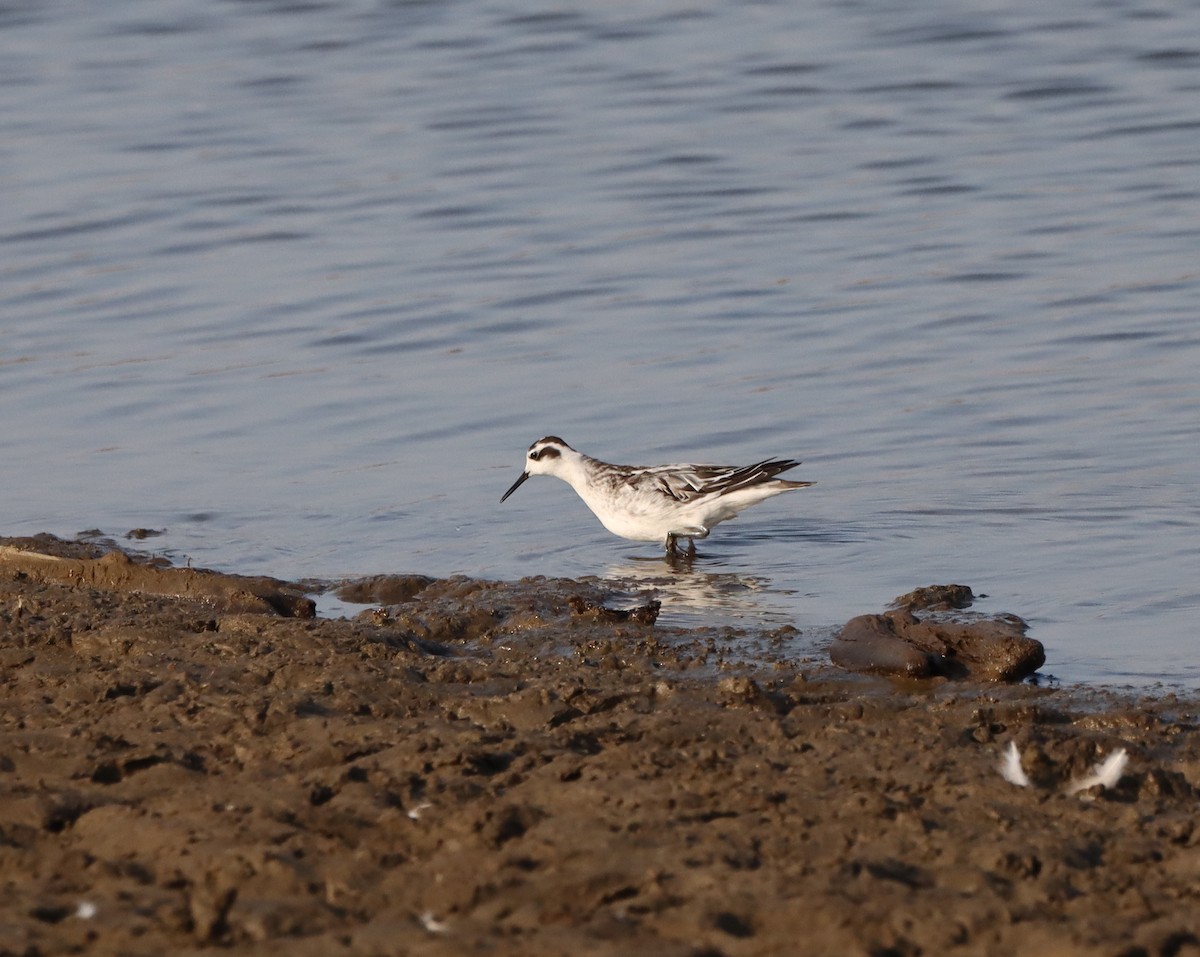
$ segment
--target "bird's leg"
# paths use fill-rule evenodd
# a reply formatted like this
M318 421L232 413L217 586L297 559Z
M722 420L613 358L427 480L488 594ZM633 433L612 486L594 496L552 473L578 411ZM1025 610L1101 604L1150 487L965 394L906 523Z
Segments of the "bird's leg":
M668 533L666 537L665 546L666 557L670 561L681 559L689 564L694 560L697 553L694 539L687 535L688 544L686 550L680 547L678 543L679 536L673 533Z

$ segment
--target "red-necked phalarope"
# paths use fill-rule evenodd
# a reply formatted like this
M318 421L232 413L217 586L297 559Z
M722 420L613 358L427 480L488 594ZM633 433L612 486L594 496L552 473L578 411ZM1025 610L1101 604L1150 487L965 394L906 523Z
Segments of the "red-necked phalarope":
M566 481L610 532L630 540L664 542L668 555L676 552L678 538L688 538L688 556L696 554L694 540L706 538L715 525L735 517L742 509L786 491L807 487L815 483L779 479L774 477L801 464L792 459L769 459L746 466L721 466L686 464L651 466L612 465L578 452L557 436L547 436L533 443L527 452L524 472L501 498L501 503L532 475L551 475Z

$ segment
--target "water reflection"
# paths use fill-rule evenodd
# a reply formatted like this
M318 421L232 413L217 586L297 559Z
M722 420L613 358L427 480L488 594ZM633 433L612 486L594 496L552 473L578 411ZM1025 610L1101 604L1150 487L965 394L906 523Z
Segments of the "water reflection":
M615 587L628 592L650 592L662 603L661 624L688 627L703 625L765 625L791 623L787 600L789 592L774 588L770 580L764 577L723 570L725 564L719 557L707 558L702 554L690 561L681 556L629 556L622 562L610 565L603 578Z

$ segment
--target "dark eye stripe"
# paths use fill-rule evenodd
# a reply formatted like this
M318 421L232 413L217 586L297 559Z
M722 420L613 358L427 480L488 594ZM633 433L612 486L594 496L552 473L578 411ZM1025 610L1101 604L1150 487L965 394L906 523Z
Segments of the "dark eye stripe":
M558 449L552 447L548 447L540 450L532 450L529 454L529 458L536 461L542 458L549 458L560 457L561 453Z

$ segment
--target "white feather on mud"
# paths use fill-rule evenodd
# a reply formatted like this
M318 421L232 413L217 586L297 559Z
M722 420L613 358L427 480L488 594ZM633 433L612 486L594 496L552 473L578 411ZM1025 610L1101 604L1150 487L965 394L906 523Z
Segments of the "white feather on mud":
M1072 794L1088 790L1094 787L1113 788L1118 784L1128 763L1128 754L1124 748L1113 751L1103 762L1097 763L1089 774L1070 783L1067 787L1067 793Z
M1095 764L1089 773L1068 783L1065 787L1066 794L1076 794L1096 787L1113 788L1119 783L1128 764L1129 758L1127 751L1123 748L1115 749L1104 761ZM1002 756L998 771L1005 780L1018 787L1031 787L1032 783L1022 766L1020 753L1015 742L1010 741Z
M433 806L431 802L425 802L414 806L406 812L407 817L414 821L419 820L423 811Z
M1028 777L1022 768L1020 754L1015 742L1010 741L1007 749L1005 750L999 770L1003 778L1018 787L1028 787L1031 783Z

